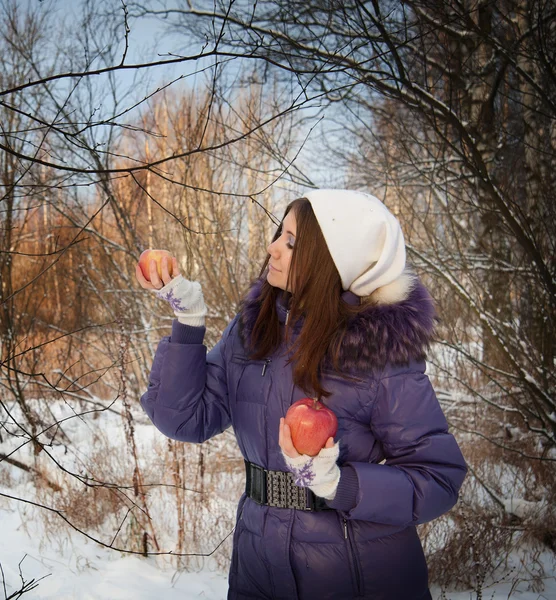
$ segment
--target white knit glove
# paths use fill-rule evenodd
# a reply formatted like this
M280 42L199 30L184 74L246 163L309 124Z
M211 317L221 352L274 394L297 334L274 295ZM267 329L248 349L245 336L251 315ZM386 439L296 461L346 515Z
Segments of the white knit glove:
M159 290L155 290L156 295L170 304L178 321L183 324L193 326L204 326L205 322L205 316L207 311L202 292L201 285L197 282L187 280L180 274Z
M282 453L288 469L294 476L295 484L301 487L308 487L317 496L331 501L335 496L340 477L340 468L336 465L339 455L339 442L337 442L330 448L323 448L314 458L307 455L301 455L295 458L290 458L283 451Z

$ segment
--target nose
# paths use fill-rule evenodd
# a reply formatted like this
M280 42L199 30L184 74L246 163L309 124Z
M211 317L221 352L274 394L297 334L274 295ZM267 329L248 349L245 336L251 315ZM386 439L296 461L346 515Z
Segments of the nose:
M279 252L277 245L277 240L268 245L267 250L268 254L272 256L275 259Z

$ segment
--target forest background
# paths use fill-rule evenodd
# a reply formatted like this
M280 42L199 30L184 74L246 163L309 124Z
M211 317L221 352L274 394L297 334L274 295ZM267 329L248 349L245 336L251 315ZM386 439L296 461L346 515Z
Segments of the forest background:
M243 483L243 464L230 430L200 447L143 434L147 420L139 405L157 342L171 326L169 308L135 283L134 268L142 249L165 247L178 255L183 274L202 283L208 308L206 344L211 347L236 312L246 286L255 278L285 203L314 187L362 189L377 195L402 221L410 261L433 294L440 318L427 369L471 469L458 504L448 515L419 528L428 558L431 581L448 589L472 587L479 597L486 580L510 576L542 593L543 555L556 553L556 378L555 374L556 262L556 161L556 3L552 0L365 1L361 0L165 1L84 0L80 2L0 0L0 505L40 514L49 537L62 539L73 531L117 552L168 558L177 569L228 568L235 505ZM520 565L511 565L515 550L520 549ZM30 589L22 577L20 594Z

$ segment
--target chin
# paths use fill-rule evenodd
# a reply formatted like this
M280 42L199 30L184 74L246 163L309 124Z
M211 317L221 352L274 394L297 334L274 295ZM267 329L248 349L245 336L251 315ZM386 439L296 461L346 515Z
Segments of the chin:
M270 271L269 270L266 277L267 281L271 286L284 290L286 289L286 286L278 281L277 282L276 274Z

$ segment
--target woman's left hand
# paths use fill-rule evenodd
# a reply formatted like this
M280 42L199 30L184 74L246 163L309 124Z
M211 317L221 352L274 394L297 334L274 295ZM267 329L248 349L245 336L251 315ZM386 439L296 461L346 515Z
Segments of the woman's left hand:
M285 418L280 418L279 439L279 445L284 455L290 458L296 458L301 456L293 444L290 427L285 422ZM324 448L332 448L334 445L334 440L331 436L326 442Z
M299 454L293 445L290 428L281 418L280 422L279 443L287 468L294 476L295 484L301 487L309 487L315 495L331 500L334 498L340 477L340 470L337 464L339 453L339 442L335 443L332 437L328 439L324 447L315 457Z

